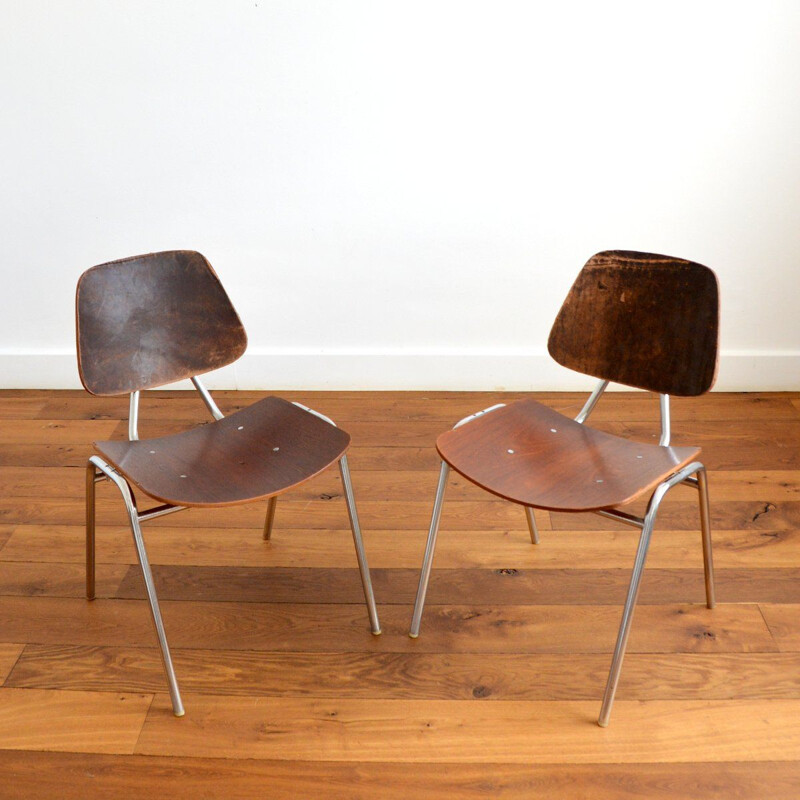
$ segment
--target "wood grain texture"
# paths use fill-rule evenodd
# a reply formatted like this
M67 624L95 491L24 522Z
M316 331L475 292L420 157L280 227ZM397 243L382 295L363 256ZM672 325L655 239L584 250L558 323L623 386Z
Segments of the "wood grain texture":
M644 494L683 466L699 458L699 449L646 445L610 435L567 418L529 398L498 409L469 423L439 435L436 449L451 467L478 485L503 498L537 508L565 511L586 511L623 505Z
M550 653L497 653L488 658L482 653L279 652L172 649L183 690L211 694L250 696L374 699L434 699L494 701L595 699L603 694L609 663L609 654L573 653L569 659ZM800 699L800 653L628 653L617 698L637 700L714 699ZM28 645L5 683L14 687L102 691L157 692L163 690L163 669L156 647L61 645Z
M552 357L561 364L582 373L631 386L671 395L692 396L703 394L712 387L716 374L719 331L719 289L715 274L703 265L669 256L627 251L604 251L591 257L577 277L553 325L548 342L548 349Z
M439 462L434 436L470 412L527 397L520 393L282 393L326 412L354 436L348 453L385 635L369 635L339 478L333 469L281 497L272 541L261 540L264 505L191 510L144 527L181 686L186 695L187 719L175 720L168 712L162 670L129 534L114 487L99 485L98 601L83 600L83 470L91 441L124 434L128 398L26 390L0 392L0 626L0 678L25 701L39 691L65 700L19 704L17 734L31 724L31 750L0 750L0 797L49 798L142 796L371 798L377 797L652 798L797 798L800 760L789 761L798 738L789 720L800 697L800 515L800 413L796 394L709 394L671 404L676 444L701 446L710 474L719 606L704 609L696 494L680 488L665 500L652 543L610 732L627 740L610 740L594 725L639 532L588 515L536 511L543 543L533 547L521 510L455 476L450 481L421 639L407 638L411 598L423 553ZM152 748L182 749L191 756L73 754L44 751L64 744L75 732L71 714L82 703L97 717L97 747L84 735L83 750L105 748L117 696L146 697L160 694L147 722ZM605 396L591 418L597 429L650 444L657 434L657 400L648 393L622 392ZM161 390L142 397L142 434L175 432L208 422L206 411L194 393ZM536 394L546 407L574 417L586 394ZM269 392L223 392L214 396L226 413L249 406ZM465 759L482 757L487 734L496 748L493 762L468 764ZM47 737L33 707L46 708L52 731ZM226 758L203 758L201 747L226 750ZM557 747L559 763L530 763L547 757ZM146 723L133 714L137 738Z
M167 437L134 441L109 441L95 442L96 451L147 496L172 505L205 507L234 505L278 494L309 479L338 461L349 446L350 438L347 433L285 400L270 396L235 414L209 424Z
M102 264L87 270L79 279L76 296L77 340L78 365L82 383L89 392L99 395L118 395L169 383L217 369L238 359L246 350L247 338L239 317L209 263L201 254L191 251L169 251L132 257Z
M715 502L752 500L776 503L787 500L800 500L800 470L743 470L739 471L719 471L708 476ZM73 498L83 490L85 481L84 464L74 467L41 467L36 469L16 466L0 466L0 493L6 496L21 497L50 497ZM363 499L379 497L384 500L404 501L413 496L423 496L435 488L438 477L438 468L429 470L399 470L351 469L353 482ZM318 500L327 495L332 499L342 496L341 478L337 470L330 470L318 475L313 482L289 489L285 499ZM504 502L501 498L486 492L456 473L451 473L447 488L447 499L487 502ZM671 493L665 498L664 504L678 500L678 493Z
M276 651L316 651L347 650L379 652L584 652L610 652L620 617L620 606L560 606L556 605L514 606L432 605L427 610L423 625L424 635L417 640L408 639L409 609L402 606L381 606L381 620L385 636L371 637L362 604L275 604L165 601L160 605L172 647ZM145 601L98 599L92 602L73 598L0 596L0 628L8 640L45 644L132 645L152 645L152 628ZM703 605L642 605L639 607L627 652L766 652L778 650L757 606L748 604L724 605L712 612Z
M0 788L2 800L84 800L88 797L105 800L123 797L168 797L180 800L235 797L244 800L262 800L267 786L270 799L283 800L312 797L322 800L407 800L410 796L435 800L482 800L489 797L501 800L587 800L596 796L618 800L764 800L764 787L769 787L769 800L796 800L800 766L794 762L714 762L670 764L470 764L456 763L407 765L399 763L280 761L237 759L22 752L0 752L0 770L14 776L14 782Z
M152 564L223 566L337 568L356 565L350 530L285 529L278 515L273 538L266 544L254 528L198 528L159 526L148 527L144 536ZM517 516L517 529L461 530L440 530L434 569L567 569L579 564L589 564L598 569L631 569L639 535L634 528L545 532L540 525L544 547L533 547ZM716 568L800 568L800 530L763 528L748 530L713 529ZM0 554L0 561L19 562L30 561L84 563L83 528L75 525L7 525L10 535ZM366 530L364 536L372 568L402 568L419 570L425 545L426 530ZM648 556L648 568L696 568L702 561L697 551L698 531L678 531L659 528L655 532ZM136 558L129 529L121 526L104 526L98 534L97 564L136 564ZM577 514L566 519L581 520Z
M187 702L194 710L179 727L172 721L168 696L156 695L135 750L139 754L336 761L353 759L375 761L490 763L501 760L507 763L695 762L700 747L708 761L798 760L800 745L796 722L800 709L800 700L742 700L734 707L724 701L617 701L614 724L599 733L595 721L598 703L583 701L518 701L514 703L478 703L469 701L339 700L188 695Z
M191 600L282 603L359 603L363 593L357 569L215 567L163 565L154 567L154 577L159 597L164 600ZM553 569L521 570L514 568L492 569L438 569L433 571L427 598L429 604L442 604L456 598L476 604L527 605L552 604L594 605L624 602L630 579L630 569ZM717 569L715 578L718 603L768 602L789 603L800 602L800 568L778 569L767 570L745 569ZM647 571L637 601L643 604L679 603L704 597L703 568L676 570L654 568ZM383 604L413 605L418 583L418 570L373 568L372 573L373 588ZM116 577L109 584L118 586L113 596L121 598L146 598L140 570L132 564L121 582ZM71 581L29 590L27 580L17 593L71 596ZM2 578L4 564L0 561L0 582Z
M152 695L4 688L0 689L0 749L43 750L60 750L76 752L113 753L132 753L144 719L152 700Z

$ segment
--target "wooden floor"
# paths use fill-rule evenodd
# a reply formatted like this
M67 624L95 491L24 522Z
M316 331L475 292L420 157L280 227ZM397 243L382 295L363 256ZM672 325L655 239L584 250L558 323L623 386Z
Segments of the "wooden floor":
M756 798L800 798L800 394L718 394L673 403L674 444L701 444L710 474L718 607L705 609L696 492L679 486L664 503L653 541L611 725L605 730L595 725L638 533L592 515L537 514L542 544L531 546L522 510L451 477L421 637L406 637L437 477L434 437L465 415L515 395L479 393L283 393L331 416L354 437L350 461L384 634L370 636L338 472L332 470L279 501L272 542L261 539L265 503L218 510L192 510L148 523L145 532L186 707L185 718L173 718L122 503L110 484L98 487L97 600L83 599L83 469L91 440L126 435L127 402L71 392L0 392L0 798L398 798ZM591 418L597 427L652 442L657 432L657 402L645 393L607 395ZM178 392L148 394L142 402L142 436L159 435L205 420L197 397ZM538 399L572 416L579 410L584 395L550 394ZM222 411L229 412L262 396L255 393L216 393Z

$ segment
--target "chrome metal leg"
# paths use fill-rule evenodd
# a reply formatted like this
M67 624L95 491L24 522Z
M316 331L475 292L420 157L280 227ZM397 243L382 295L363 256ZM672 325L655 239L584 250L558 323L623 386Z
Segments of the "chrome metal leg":
M122 495L128 514L138 558L142 571L153 621L159 642L163 664L169 688L170 695L175 716L184 716L184 710L165 633L152 574L142 536L138 510L127 482L103 460L93 456L91 460L117 486Z
M537 525L535 519L533 510L530 506L525 506L526 517L528 524L532 544L539 544L539 534Z
M625 652L645 561L653 527L653 520L649 516L641 532L630 583L624 607L611 667L608 678L598 723L602 728L608 725Z
M446 485L450 469L448 464L442 461L437 489L430 526L415 602L409 636L416 639L419 633L424 604L430 575Z
M96 468L93 462L89 461L86 468L86 593L87 600L93 600L95 596L95 503Z
M263 533L263 540L270 541L275 515L277 500L277 496L269 497Z
M608 725L624 657L634 611L651 536L660 504L668 491L702 468L700 462L693 462L665 481L658 485L650 499L642 528L629 587L624 607L614 653L605 691L598 723L602 728Z
M707 607L712 610L715 606L715 592L711 532L707 474L704 466L697 471L701 524L703 551L705 584Z
M372 631L373 635L380 635L381 631L366 555L364 549L352 486L347 457L342 455L339 464L356 552L360 573Z

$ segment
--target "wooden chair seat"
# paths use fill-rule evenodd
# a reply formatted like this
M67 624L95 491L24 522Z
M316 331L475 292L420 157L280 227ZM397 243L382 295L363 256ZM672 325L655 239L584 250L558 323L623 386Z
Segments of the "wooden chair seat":
M697 457L700 449L688 447L664 447L627 440L580 424L533 400L524 399L479 417L438 437L437 448L442 458L453 468L474 483L505 499L528 506L559 511L590 511L624 504L653 488L665 478Z
M268 397L236 413L192 430L164 437L133 441L103 441L94 443L95 449L129 481L149 496L168 504L183 506L226 506L277 495L319 473L341 458L349 446L349 434L285 400L277 397Z

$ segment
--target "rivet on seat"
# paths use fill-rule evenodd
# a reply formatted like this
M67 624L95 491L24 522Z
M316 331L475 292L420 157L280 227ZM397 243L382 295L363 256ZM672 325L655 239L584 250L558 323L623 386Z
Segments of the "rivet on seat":
M245 426L238 426L237 430L243 430L243 427Z
M553 433L557 433L557 429L553 428L552 428L549 430Z
M180 478L186 478L187 476L188 475L182 474L181 473Z
M508 448L507 453L512 454L514 454L515 451L513 449L509 449Z
M280 448L278 447L274 447L273 450L273 452L278 452Z

